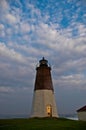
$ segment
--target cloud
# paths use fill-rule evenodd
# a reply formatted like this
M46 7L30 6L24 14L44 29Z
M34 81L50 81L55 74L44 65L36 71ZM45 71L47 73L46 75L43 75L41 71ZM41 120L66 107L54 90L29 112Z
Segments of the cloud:
M0 78L0 86L4 86L5 87L9 86L14 88L17 87L31 87L33 83L34 78L33 78L35 73L33 67L33 62L30 63L30 66L29 64L30 60L27 65L17 64L14 62L15 63L9 62L7 63L4 58L4 61L0 61L0 75L1 73ZM35 69L35 64L34 67Z
M8 44L2 43L0 45L0 51L1 57L3 57L11 60L12 61L16 61L16 63L22 63L26 66L25 68L21 65L19 69L19 67L14 69L10 74L11 74L10 78L8 79L8 84L11 85L15 84L17 83L20 87L20 85L23 86L25 82L26 86L31 86L32 83L30 83L34 81L30 80L33 76L34 74L34 68L37 62L37 57L39 57L39 51L40 53L40 57L43 56L44 56L50 59L50 56L55 67L54 69L56 76L58 73L58 76L63 75L66 73L66 70L69 74L70 76L71 72L76 73L80 73L85 70L85 65L86 47L85 42L86 40L84 36L73 38L72 35L72 30L70 26L69 27L69 28L61 30L56 30L55 26L51 24L51 25L46 24L42 22L37 25L33 26L32 32L29 36L25 33L30 29L24 30L22 27L22 32L23 34L19 41L16 42L16 43L13 41L8 41ZM79 30L83 30L81 31L82 32L78 31L79 33L84 32L85 32L85 26L81 24L77 24L82 26L77 26L78 30ZM5 73L6 71L6 75L8 75L10 68L12 69L13 64L9 64L11 65L8 69L8 73L7 71L3 69L4 74ZM25 38L26 36L26 42L25 44L21 44L21 40L22 42ZM10 83L10 79L11 77L17 77L12 80L12 78L11 80L12 82ZM27 27L29 27L29 24L26 24L26 28ZM25 24L23 21L21 25ZM33 69L33 71L30 72L30 70L31 69ZM70 37L68 37L68 33L69 33ZM27 78L28 76L29 78L29 80L27 80ZM69 82L65 82L68 83L65 85L69 84ZM21 84L23 81L23 84L21 85ZM61 27L59 26L58 26L59 28ZM30 77L29 75L31 73ZM31 31L31 26L30 28ZM13 76L12 74L13 72Z
M56 15L57 11L56 5L57 6L60 4L56 4L55 8L55 12L53 12L53 6L51 15L49 14L48 10L51 6L45 8L47 12L43 16L43 11L35 5L33 4L28 3L27 5L25 2L26 12L30 12L30 15L22 10L23 6L21 3L16 1L20 8L18 8L15 6L10 6L10 2L4 1L2 5L2 7L6 6L6 8L7 12L1 13L3 16L6 20L7 24L0 24L1 34L2 39L4 35L5 38L2 40L7 42L6 43L1 41L0 46L0 58L3 59L10 61L10 67L8 67L8 70L13 69L13 62L17 63L17 65L21 64L20 68L16 68L12 71L10 72L15 74L12 76L17 75L14 73L18 72L19 74L19 78L22 77L28 79L25 77L30 75L27 74L27 72L32 74L30 76L32 76L34 72L29 70L26 72L27 68L34 69L30 66L34 67L37 61L37 58L44 56L48 58L48 59L52 61L55 67L54 69L59 76L64 75L64 73L69 72L69 76L73 70L73 73L83 73L81 72L85 70L86 44L86 40L85 36L86 32L86 26L82 23L76 21L78 14L80 11L80 4L76 5L78 9L78 11L76 8L76 13L71 14L72 18L72 21L71 19L69 15L68 15L70 12L69 8L64 10L65 16L70 22L69 26L62 27L62 23L59 24L64 17L62 11L62 9L64 4L63 2L62 8L58 8L58 15L59 22L55 23L56 19L52 20L50 20L51 16L53 19ZM1 61L1 64L4 64L3 68L4 67L6 63ZM16 25L14 26L8 26L6 25L10 23L10 25ZM72 2L69 2L68 6L72 5L70 3ZM72 6L71 10L76 6ZM5 70L7 74L9 73ZM25 65L25 68L22 66ZM29 15L27 18L27 14ZM85 15L82 16L85 17ZM9 10L10 7L10 12ZM4 73L4 68L3 71Z
M0 75L1 73L0 78L0 86L6 86L17 87L15 86L19 87L19 86L23 87L27 86L26 87L28 86L31 87L33 82L34 71L33 73L36 63L35 65L35 60L36 60L33 56L33 58L29 56L30 57L25 57L25 56L18 52L17 53L15 49L12 49L10 48L14 46L9 47L11 46L6 46L6 44L4 43L0 43ZM14 44L12 43L11 43L12 45ZM19 45L18 47L20 47Z
M29 33L30 31L30 25L27 23L22 23L20 24L21 30L21 32L25 33Z
M17 20L17 19L14 15L10 14L7 14L6 17L7 22L11 24L15 24Z
M25 1L26 8L28 9L29 7L30 11L31 19L33 19L36 17L40 19L41 21L42 16L41 18L41 13L40 9L39 9L33 4L28 3L28 5ZM34 20L32 20L32 21L33 21Z
M7 58L18 62L25 63L26 61L26 60L21 54L17 52L13 49L11 49L8 47L7 47L5 43L0 43L0 54L1 56L6 58L7 56Z
M70 54L74 52L74 53L84 55L82 54L86 54L85 52L86 44L85 46L86 39L84 35L86 34L85 33L85 26L83 25L84 26L81 30L79 25L78 28L78 36L75 38L72 37L73 30L70 28L64 29L61 31L59 30L58 32L57 30L52 28L52 26L50 26L47 24L41 23L40 25L36 27L35 32L34 31L36 39L34 38L32 42L39 44L41 44L53 50L54 51L58 51L63 53L61 54L69 52ZM83 36L80 36L82 31L83 35L84 34ZM68 36L69 34L70 36L70 37Z
M12 92L10 93L14 92L14 89L11 87L0 86L0 93L9 93Z
M19 9L16 8L18 7L14 8L11 4L11 1L5 0L2 1L0 0L0 22L4 24L5 24L6 27L8 27L8 25L11 26L20 22L20 14L21 10Z
M9 5L7 1L5 0L1 1L3 0L0 0L0 6L3 10L4 11L8 9L9 9Z
M0 37L5 37L5 28L3 24L0 24Z
M86 33L86 26L83 24L79 24L77 25L78 27L78 32L79 36L84 37L85 37Z
M0 30L3 30L4 29L4 25L2 24L0 24Z
M55 81L54 79L54 83L59 85L57 86L59 87L63 87L66 89L71 89L69 88L73 89L77 88L78 89L82 89L86 90L86 86L85 88L86 84L85 76L82 74L70 74L72 75L67 75L58 77ZM66 87L67 88L65 88L65 87Z

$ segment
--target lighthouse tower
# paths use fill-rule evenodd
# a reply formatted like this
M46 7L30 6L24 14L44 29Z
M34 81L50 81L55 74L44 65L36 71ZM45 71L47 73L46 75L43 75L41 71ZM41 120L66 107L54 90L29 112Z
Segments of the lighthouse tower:
M39 66L37 66L36 71L36 77L34 91L33 100L32 107L32 111L31 116L34 117L58 117L56 106L55 98L54 95L54 91L52 82L51 73L51 68L48 64L48 62L43 56L43 59L39 61Z

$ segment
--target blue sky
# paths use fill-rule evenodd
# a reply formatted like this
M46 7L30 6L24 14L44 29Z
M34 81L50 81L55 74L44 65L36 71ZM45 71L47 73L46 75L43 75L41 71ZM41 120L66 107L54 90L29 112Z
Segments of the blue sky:
M0 114L9 115L29 115L31 110L31 106L35 79L36 69L35 71L36 66L40 59L44 56L48 60L51 65L52 69L52 77L58 111L59 114L71 114L75 113L78 108L86 105L86 0L0 0Z

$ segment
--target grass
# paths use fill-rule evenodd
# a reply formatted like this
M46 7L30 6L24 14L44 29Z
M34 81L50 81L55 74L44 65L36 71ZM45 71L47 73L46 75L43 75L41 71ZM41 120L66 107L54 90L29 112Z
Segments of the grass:
M28 119L1 119L0 122L0 130L85 130L86 128L86 122L84 121L76 121L63 118L57 118L59 119L55 118L30 118Z

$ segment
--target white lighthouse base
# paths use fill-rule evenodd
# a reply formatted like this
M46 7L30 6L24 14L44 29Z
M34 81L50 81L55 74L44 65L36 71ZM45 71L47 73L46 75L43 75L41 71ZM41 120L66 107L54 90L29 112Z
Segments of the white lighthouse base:
M56 106L54 94L55 93L51 90L36 90L34 93L33 101L32 108L31 117L58 117Z

